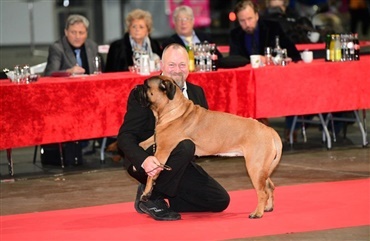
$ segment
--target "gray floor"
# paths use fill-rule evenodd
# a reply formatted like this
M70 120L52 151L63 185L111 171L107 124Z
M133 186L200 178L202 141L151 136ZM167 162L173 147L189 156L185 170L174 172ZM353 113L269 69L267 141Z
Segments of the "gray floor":
M7 173L7 167L4 150L0 153L1 187L1 215L5 215L63 209L124 202L130 202L134 200L137 184L123 169L121 162L117 163L112 161L108 152L105 164L100 164L98 153L86 156L84 166L70 167L63 169L58 166L41 166L39 159L36 164L32 163L34 147L14 149L14 159L15 177L10 177ZM361 179L370 177L370 146L363 147L361 143L361 136L356 123L348 127L346 139L341 135L331 150L327 150L326 145L321 140L321 133L316 125L307 129L308 142L304 143L300 135L294 147L285 144L282 160L272 177L277 188L281 186L331 181ZM198 163L229 191L236 190L251 189L252 185L245 171L244 162L241 158L204 157L198 159ZM370 226L365 226L327 230L314 232L296 233L238 240L309 240L366 241L370 239ZM276 119L270 119L270 124L283 136L284 121L281 117Z

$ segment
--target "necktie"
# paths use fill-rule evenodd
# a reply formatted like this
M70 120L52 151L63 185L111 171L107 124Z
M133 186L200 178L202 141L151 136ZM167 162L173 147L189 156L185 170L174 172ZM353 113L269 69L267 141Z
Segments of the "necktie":
M80 53L82 51L79 49L75 49L74 51L76 55L76 57L77 65L82 67L82 61Z
M192 39L193 41L193 36L187 36L189 37L185 37L185 39L187 43L188 46L192 46L193 42Z
M182 90L184 96L188 99L189 99L188 94L185 88L184 87L180 89Z

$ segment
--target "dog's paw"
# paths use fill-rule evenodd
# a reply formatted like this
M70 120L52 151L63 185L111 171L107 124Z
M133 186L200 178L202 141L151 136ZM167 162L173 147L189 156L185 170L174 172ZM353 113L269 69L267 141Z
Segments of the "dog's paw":
M249 216L250 219L255 219L262 218L263 214L261 214L251 213Z
M266 208L265 207L264 212L271 212L275 209L271 208Z

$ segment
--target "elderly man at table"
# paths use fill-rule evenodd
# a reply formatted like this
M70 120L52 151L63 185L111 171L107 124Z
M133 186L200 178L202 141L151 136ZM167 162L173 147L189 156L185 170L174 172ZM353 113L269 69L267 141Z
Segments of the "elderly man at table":
M66 72L72 74L90 74L94 72L94 59L98 54L98 45L93 41L87 38L88 36L89 21L83 15L71 15L67 18L64 33L66 34L61 39L52 44L49 48L47 63L44 73L46 77L58 72Z
M127 109L122 126L119 131L118 138L118 147L124 154L124 162L129 174L141 183L138 188L137 194L134 206L138 213L145 213L157 220L179 220L181 217L178 212L219 212L224 210L229 206L230 198L226 190L215 180L206 173L199 165L195 163L195 144L190 140L185 140L180 142L172 152L166 164L173 169L170 171L162 171L162 168L158 168L159 162L154 155L153 146L145 150L139 146L139 143L145 140L154 134L155 120L153 113L149 107L143 107L135 97L137 90L134 88L129 95ZM182 46L178 44L171 44L163 51L162 60L162 73L167 76L173 78L177 85L181 87L186 98L203 107L208 109L208 104L206 100L204 91L201 87L186 81L189 73L189 58L186 49ZM157 174L161 173L156 180L156 184L148 201L144 202L140 201L140 197L144 189L148 175L152 176ZM168 203L164 200L168 198Z
M293 61L297 61L301 60L300 54L295 45L286 35L277 22L259 18L259 8L257 4L250 0L242 0L237 3L234 9L234 12L240 25L230 31L230 45L229 56L237 55L245 57L249 59L250 55L259 55L264 56L264 51L266 47L275 47L275 37L279 36L280 47L287 50L288 57L292 58Z
M194 13L191 7L183 5L179 5L174 11L173 17L173 21L175 28L176 33L167 39L164 40L162 44L163 49L168 45L172 43L177 43L185 47L206 41L210 43L214 43L211 37L207 34L198 30L194 30ZM223 57L217 48L216 53L219 59Z

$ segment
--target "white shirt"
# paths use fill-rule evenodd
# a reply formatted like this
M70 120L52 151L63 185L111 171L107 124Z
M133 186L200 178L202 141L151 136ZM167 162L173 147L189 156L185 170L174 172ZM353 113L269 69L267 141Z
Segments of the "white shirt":
M182 91L184 95L187 99L189 99L187 91L187 85L185 81L184 83L184 88L183 86Z

